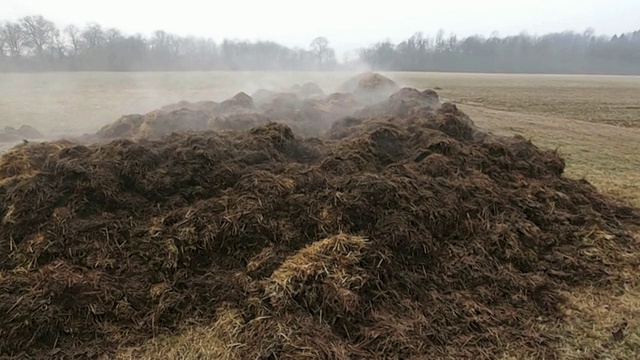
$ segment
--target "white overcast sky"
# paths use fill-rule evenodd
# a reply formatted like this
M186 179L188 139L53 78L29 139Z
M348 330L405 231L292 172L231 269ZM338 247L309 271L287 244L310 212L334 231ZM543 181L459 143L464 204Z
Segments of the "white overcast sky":
M321 0L312 2L297 0L226 0L222 1L172 0L168 1L158 0L0 0L0 20L13 20L26 15L41 14L62 26L70 24L83 25L91 21L119 29L128 34L137 33L148 34L159 29L178 34L210 37L219 40L226 38L256 40L274 40L289 46L307 47L313 38L320 35L327 37L340 52L385 39L400 41L419 31L433 35L440 29L462 36L477 34L490 35L494 30L503 36L526 31L531 34L541 34L554 31L572 30L581 31L592 26L598 34L612 34L640 29L640 0L441 0L437 1L419 0L387 0L383 1Z

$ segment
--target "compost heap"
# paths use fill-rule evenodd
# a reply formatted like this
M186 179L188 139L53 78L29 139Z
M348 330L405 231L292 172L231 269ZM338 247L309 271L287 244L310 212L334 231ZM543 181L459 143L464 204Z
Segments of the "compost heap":
M34 128L28 125L23 125L18 129L8 126L7 126L2 130L0 130L0 143L7 142L14 142L22 140L35 139L40 139L44 138L44 135Z
M358 110L360 115L343 118L316 138L299 137L288 125L272 122L241 131L178 132L157 140L118 139L98 146L63 142L19 145L0 159L0 356L49 358L111 356L120 349L139 346L152 337L183 333L196 326L208 326L207 342L192 345L206 349L199 357L229 359L494 358L507 348L523 350L537 358L555 357L555 340L539 325L563 319L561 291L586 286L606 288L620 281L638 245L629 231L640 222L640 211L602 195L588 183L563 177L564 161L554 152L540 149L521 137L495 137L476 128L471 119L451 104L433 104L434 92L403 89L379 104ZM256 116L251 98L242 96L226 106L253 110L247 116ZM195 123L211 120L196 116Z
M381 75L373 73L366 73L348 80L340 86L341 92L325 96L323 90L313 83L293 86L280 92L260 88L251 97L242 91L233 97L220 103L209 101L192 102L184 101L168 105L145 114L135 114L125 115L113 123L105 126L95 134L82 138L82 142L97 142L116 139L159 139L174 132L220 130L243 130L273 122L286 124L299 136L316 136L329 130L333 122L371 106L380 103L384 106L386 100L400 88L394 81ZM427 96L419 96L420 107L438 105L438 96L434 91ZM412 97L401 94L402 99L411 101ZM378 108L373 108L378 116L381 112ZM415 101L409 107L416 106ZM401 89L407 91L414 89Z

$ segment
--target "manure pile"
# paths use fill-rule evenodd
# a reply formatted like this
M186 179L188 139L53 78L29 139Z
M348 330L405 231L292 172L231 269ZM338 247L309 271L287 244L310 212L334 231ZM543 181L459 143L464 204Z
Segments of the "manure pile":
M161 138L119 139L103 144L60 142L19 145L0 158L0 356L46 358L113 356L121 348L139 346L153 337L182 333L197 325L211 326L210 343L193 345L207 348L201 359L325 359L494 358L507 348L520 350L539 358L554 358L556 340L538 325L563 320L561 291L584 286L605 288L624 279L620 269L638 265L628 254L640 250L629 232L640 223L640 211L598 193L589 183L563 177L564 161L554 152L541 149L521 137L501 138L485 133L452 104L437 104L434 92L403 89L381 103L363 108L340 120L316 138L301 137L286 124L270 122L246 130L179 132ZM250 96L225 105L235 109L254 106ZM192 130L189 126L167 123L171 129ZM211 121L191 114L195 124Z
M316 136L329 130L333 122L379 103L384 104L389 97L401 89L395 82L383 76L373 73L366 73L345 82L340 88L341 92L327 95L314 83L293 86L279 92L263 89L258 90L251 97L242 91L231 98L220 103L209 101L192 102L184 101L168 105L146 114L132 114L123 116L113 123L105 126L96 133L82 138L83 142L97 142L116 139L159 139L174 132L217 130L244 130L274 122L286 124L299 136ZM420 107L433 106L438 103L437 94L433 91L428 97L422 96ZM412 102L411 107L415 105L415 97L400 95ZM384 113L375 109L378 115Z
M28 125L23 125L18 129L8 126L7 126L2 130L0 130L0 144L5 143L17 142L22 140L37 139L43 139L44 135L34 128Z

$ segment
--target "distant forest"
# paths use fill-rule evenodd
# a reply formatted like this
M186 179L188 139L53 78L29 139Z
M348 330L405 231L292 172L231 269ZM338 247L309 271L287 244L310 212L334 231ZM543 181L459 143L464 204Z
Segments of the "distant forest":
M322 36L314 39L306 49L287 47L271 41L245 41L225 40L220 43L205 38L176 36L163 31L156 31L152 36L126 35L116 29L105 28L97 24L90 24L82 28L72 25L60 29L52 22L41 16L27 16L15 22L0 23L0 71L16 72L25 71L176 71L199 70L332 70L349 69L363 63L376 70L401 71L444 71L467 72L618 74L640 74L640 31L610 36L597 35L591 30L579 33L569 31L538 36L524 34L504 37L493 35L489 37L473 36L462 38L440 32L433 37L418 33L398 44L385 41L360 49L358 58L339 62L328 40Z

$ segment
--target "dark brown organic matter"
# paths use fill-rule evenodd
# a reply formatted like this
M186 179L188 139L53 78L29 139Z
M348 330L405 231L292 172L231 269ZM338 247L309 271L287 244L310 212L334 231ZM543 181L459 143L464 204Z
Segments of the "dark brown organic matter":
M1 130L0 131L0 142L12 142L19 141L23 139L43 139L45 136L36 129L31 126L27 125L23 125L18 129L8 126Z
M14 148L0 159L0 319L0 356L49 358L109 356L122 347L139 345L154 336L181 332L193 325L213 325L225 344L220 353L231 359L289 359L312 358L351 359L467 358L490 359L499 356L505 347L523 349L535 358L555 358L555 340L538 325L563 320L561 291L584 285L605 288L622 279L620 270L634 258L622 255L640 251L629 231L640 223L640 210L600 194L588 183L563 177L564 161L554 152L540 149L522 137L500 138L485 133L452 104L437 105L434 93L402 90L381 105L335 123L316 137L301 137L289 126L253 114L242 131L177 132L162 138L118 139L105 144L81 145L69 142L30 144ZM233 117L212 120L216 127L232 129ZM242 95L232 107L254 107ZM584 241L598 233L602 241ZM345 97L333 96L336 101L352 101Z
M362 101L369 102L374 102L386 99L392 94L400 89L400 86L392 80L378 73L369 72L361 74L350 79L341 85L339 91L343 93L352 93Z

